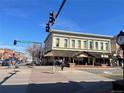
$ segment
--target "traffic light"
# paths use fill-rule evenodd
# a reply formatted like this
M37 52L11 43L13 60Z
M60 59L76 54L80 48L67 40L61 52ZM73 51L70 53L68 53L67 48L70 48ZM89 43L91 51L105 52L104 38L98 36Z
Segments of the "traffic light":
M17 40L14 40L13 44L16 45L17 44Z
M48 22L46 25L46 32L49 32L50 28L50 24Z
M55 16L54 12L50 12L49 22L50 22L52 26L55 22Z

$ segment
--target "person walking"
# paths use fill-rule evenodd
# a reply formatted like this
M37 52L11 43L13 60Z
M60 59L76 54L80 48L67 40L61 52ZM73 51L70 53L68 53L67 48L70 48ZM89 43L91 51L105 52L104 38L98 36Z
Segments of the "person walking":
M65 65L64 60L62 60L61 65L61 70L63 71Z

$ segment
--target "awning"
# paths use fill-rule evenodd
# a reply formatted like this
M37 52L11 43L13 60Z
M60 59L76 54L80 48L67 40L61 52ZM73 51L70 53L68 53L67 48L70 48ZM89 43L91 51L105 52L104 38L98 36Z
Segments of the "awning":
M52 52L50 52L46 54L43 56L47 57L50 56L48 57L53 56L54 56Z
M87 57L89 56L85 54L81 54L76 57Z
M109 58L111 54L112 53L106 53L94 52L90 52L87 54L89 54L96 58Z
M111 53L106 53L94 52L87 52L83 51L83 52L74 53L76 54L72 57L89 57L102 58L109 58L110 54Z
M45 54L44 56L47 57L53 57L51 56L56 57L89 57L102 58L102 55L107 56L106 59L108 57L109 59L110 53L106 53L94 52L88 52L82 51L84 52L70 51L64 51L54 50L52 51L51 51Z
M73 55L77 52L75 51L51 51L47 53L43 56L48 57L55 56L58 57L56 56L61 57L73 57Z
M73 57L91 57L93 56L88 53L88 52L82 51L84 52L78 52L73 55Z

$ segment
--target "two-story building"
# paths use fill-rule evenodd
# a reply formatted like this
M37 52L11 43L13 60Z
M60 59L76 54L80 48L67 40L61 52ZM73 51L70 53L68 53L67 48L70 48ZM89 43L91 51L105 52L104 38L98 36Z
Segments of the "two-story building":
M68 63L73 62L77 63L75 64L90 65L98 65L105 64L110 65L110 57L112 52L111 49L111 40L113 37L111 36L95 34L91 34L75 32L69 32L61 30L54 30L50 31L45 41L44 40L45 46L45 56L47 60L47 61L51 61L53 58L58 59L62 58L63 59Z
M8 59L13 57L18 59L19 60L24 60L22 59L26 58L24 54L25 53L18 52L10 49L4 48L0 48L0 58L1 60Z

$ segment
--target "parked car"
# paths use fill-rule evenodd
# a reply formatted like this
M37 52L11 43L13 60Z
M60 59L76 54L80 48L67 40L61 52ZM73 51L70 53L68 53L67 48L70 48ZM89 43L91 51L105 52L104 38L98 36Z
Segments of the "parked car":
M9 66L11 62L11 60L9 59L4 59L2 63L2 66Z
M3 60L0 60L0 66L2 64Z

